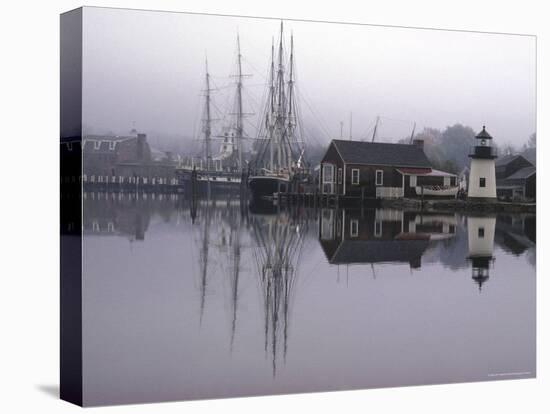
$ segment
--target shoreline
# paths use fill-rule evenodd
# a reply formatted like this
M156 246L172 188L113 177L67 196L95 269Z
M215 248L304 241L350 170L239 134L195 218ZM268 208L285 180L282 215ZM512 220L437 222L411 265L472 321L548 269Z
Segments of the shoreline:
M398 199L394 200L382 200L381 207L406 208L411 208L420 210L435 211L477 212L482 213L536 213L536 202L529 203L515 202L491 201L477 201L452 199L446 200L438 200L430 199L426 200L412 199Z

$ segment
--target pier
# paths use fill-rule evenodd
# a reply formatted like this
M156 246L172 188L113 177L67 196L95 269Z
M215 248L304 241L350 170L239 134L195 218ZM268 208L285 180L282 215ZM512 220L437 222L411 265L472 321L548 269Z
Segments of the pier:
M82 175L82 186L85 191L116 192L134 192L157 193L176 193L183 192L184 188L177 178L156 177L126 176L116 176L90 175L92 176Z

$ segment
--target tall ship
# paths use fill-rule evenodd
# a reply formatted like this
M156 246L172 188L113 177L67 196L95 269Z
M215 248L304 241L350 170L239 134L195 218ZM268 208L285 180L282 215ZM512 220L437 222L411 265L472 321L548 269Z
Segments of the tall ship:
M235 87L234 104L229 113L227 118L229 122L221 127L221 132L215 135L213 127L213 115L214 105L212 97L213 88L210 74L208 68L208 60L206 60L205 73L204 105L203 109L201 138L202 144L202 154L197 157L192 157L176 169L176 174L186 190L192 190L196 192L204 193L217 190L231 191L240 189L241 183L245 186L244 174L246 170L244 157L243 142L245 138L244 119L246 115L243 110L243 79L247 76L242 71L242 59L239 35L237 38L237 68ZM218 151L213 154L213 148L218 142Z
M303 181L307 180L308 174L304 159L304 148L303 141L300 136L301 126L298 116L299 111L297 105L295 82L294 53L294 40L292 34L290 38L290 50L287 57L284 46L283 23L281 22L280 36L277 53L273 42L271 50L271 63L269 73L267 97L256 143L256 155L250 166L248 180L248 185L251 195L255 200L273 196L274 193L296 191Z

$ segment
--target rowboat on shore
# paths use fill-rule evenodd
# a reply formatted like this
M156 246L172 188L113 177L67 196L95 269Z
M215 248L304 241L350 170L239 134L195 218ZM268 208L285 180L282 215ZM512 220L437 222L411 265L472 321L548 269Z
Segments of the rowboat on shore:
M459 188L458 186L416 186L416 194L421 197L422 195L426 196L447 197L451 197L456 198Z

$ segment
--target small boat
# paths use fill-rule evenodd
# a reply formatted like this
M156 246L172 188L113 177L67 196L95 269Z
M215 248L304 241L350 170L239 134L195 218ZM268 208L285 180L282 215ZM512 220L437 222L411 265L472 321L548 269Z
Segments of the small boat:
M416 186L416 194L421 197L422 195L426 196L447 197L451 197L456 198L459 188L458 186Z

